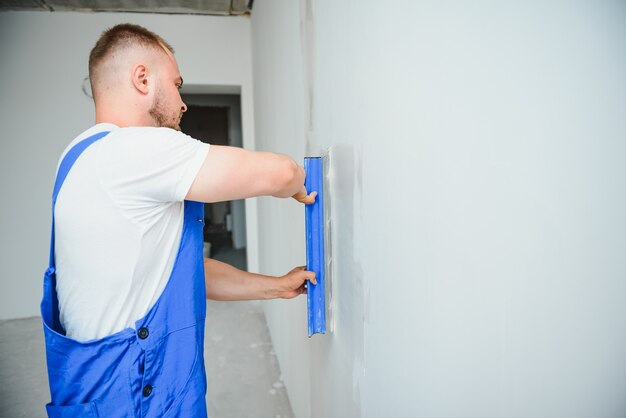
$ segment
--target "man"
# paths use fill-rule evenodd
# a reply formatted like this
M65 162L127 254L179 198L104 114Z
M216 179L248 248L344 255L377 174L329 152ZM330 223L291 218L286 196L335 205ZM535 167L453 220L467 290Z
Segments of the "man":
M52 402L46 407L50 417L206 417L205 395L206 385L203 359L205 299L230 300L291 298L305 292L307 279L315 283L314 274L299 266L280 278L245 272L215 260L202 258L203 203L262 196L291 197L305 204L313 203L316 193L306 193L303 169L285 155L204 144L181 133L179 124L186 107L178 93L183 81L171 48L161 37L139 26L123 23L104 32L89 55L89 71L96 112L96 125L77 137L62 156L55 186L50 266L45 274L42 307Z

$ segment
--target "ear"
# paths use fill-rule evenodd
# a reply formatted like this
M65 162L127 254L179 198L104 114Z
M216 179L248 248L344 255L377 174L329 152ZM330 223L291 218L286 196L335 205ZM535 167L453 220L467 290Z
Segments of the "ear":
M148 94L149 90L148 84L148 69L145 64L138 64L133 67L131 72L132 84L140 93L144 94Z

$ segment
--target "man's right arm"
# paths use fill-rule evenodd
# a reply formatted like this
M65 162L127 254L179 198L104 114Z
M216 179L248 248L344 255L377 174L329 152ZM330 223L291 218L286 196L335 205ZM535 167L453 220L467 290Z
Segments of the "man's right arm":
M221 201L234 200L257 196L290 197L302 192L305 176L304 169L296 164L291 158L285 155L266 152L255 152L236 147L211 145L207 156L187 194L186 199L208 203Z

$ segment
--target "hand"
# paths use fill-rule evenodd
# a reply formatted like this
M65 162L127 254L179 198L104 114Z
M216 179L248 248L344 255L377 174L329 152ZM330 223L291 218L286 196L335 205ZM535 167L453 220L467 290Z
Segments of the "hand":
M293 198L299 202L305 204L313 204L318 193L314 191L309 194L307 192L306 188L303 186L301 190L299 192L292 196L292 198Z
M290 299L307 292L307 280L314 284L317 284L315 272L307 271L305 266L301 266L293 269L285 275L279 278L278 282L279 292L279 297L281 298Z

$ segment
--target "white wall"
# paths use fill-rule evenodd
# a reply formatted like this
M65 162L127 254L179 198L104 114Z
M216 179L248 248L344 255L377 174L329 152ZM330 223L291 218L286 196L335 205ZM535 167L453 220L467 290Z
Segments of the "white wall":
M252 16L252 42L255 125L255 134L257 149L286 153L301 162L305 153L306 121L304 102L305 87L302 82L301 51L299 40L298 1L283 1L279 2L256 2ZM308 417L311 379L308 364L311 358L310 347L306 332L306 299L301 297L287 301L271 301L264 305L273 345L280 362L282 374L295 415L299 418ZM293 268L305 264L304 217L303 207L292 199L287 200L268 198L259 198L259 254L260 270L268 274L281 275Z
M2 131L0 146L0 187L3 203L0 212L0 267L0 319L38 315L43 272L48 260L50 225L50 199L57 159L64 148L74 137L93 123L93 102L81 92L82 81L87 75L88 54L102 31L118 23L129 22L141 24L164 37L174 48L185 83L183 92L220 92L219 86L239 86L242 98L243 142L246 148L254 148L250 48L250 19L244 17L178 16L116 13L4 12L0 15L0 124ZM248 242L256 242L256 202L248 201L247 209ZM248 245L248 266L254 270L258 266L256 245Z
M335 334L306 339L305 300L270 303L266 309L272 336L297 418L325 417L622 417L626 415L626 192L626 3L618 1L534 1L520 2L402 1L387 5L372 1L357 2L268 0L255 3L252 19L256 133L258 147L288 152L298 157L331 147L333 154L333 288L335 303ZM281 201L266 200L259 203L261 266L277 274L304 260L302 209Z

